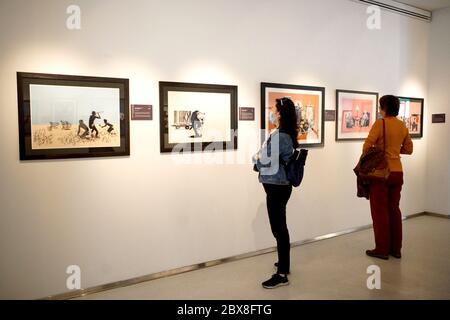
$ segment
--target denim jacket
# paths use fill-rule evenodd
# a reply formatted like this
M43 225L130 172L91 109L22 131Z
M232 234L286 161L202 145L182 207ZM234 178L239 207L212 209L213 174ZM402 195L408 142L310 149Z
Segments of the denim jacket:
M291 183L287 180L286 171L283 164L280 163L280 157L284 162L288 162L293 152L293 143L291 138L288 134L276 129L270 136L266 142L263 145L260 151L260 159L256 160L254 156L253 161L259 171L259 183L282 185L288 185Z

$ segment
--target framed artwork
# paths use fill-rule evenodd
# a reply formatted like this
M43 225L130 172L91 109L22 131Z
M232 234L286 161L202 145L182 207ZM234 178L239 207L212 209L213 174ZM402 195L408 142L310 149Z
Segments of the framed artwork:
M411 138L419 138L423 137L423 123L424 103L424 99L420 98L398 97L400 101L400 106L399 113L397 118L403 121L408 129L410 134Z
M17 72L20 160L53 159L95 157L126 156L130 154L129 133L129 79L63 75Z
M270 108L276 105L276 99L287 97L291 99L295 105L297 113L297 118L299 129L298 141L301 147L309 147L324 146L324 138L325 88L321 87L268 83L261 83L261 127L264 133L263 140L268 136L273 129L275 129L275 125L270 122L268 116Z
M377 118L378 93L370 92L343 90L336 90L336 141L351 140L364 140L367 136Z
M237 86L172 82L159 82L160 96L160 149L162 153L176 151L213 151L231 149L237 149Z

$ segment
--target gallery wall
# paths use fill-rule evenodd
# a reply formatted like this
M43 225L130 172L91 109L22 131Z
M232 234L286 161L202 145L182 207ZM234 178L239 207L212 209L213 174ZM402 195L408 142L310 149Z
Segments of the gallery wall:
M428 211L444 215L450 215L450 134L449 116L450 104L450 94L449 90L450 78L450 62L449 58L450 50L450 38L448 35L450 28L450 8L433 11L433 19L431 24L429 46L429 75L428 94L429 98L428 105L430 114L435 113L447 113L446 124L430 124L429 129L428 136L433 137L428 144L427 155L427 192L426 207Z
M66 8L73 2L64 0L8 0L0 2L0 30L0 76L0 146L1 221L0 228L0 298L36 298L66 292L67 265L80 265L82 273L82 288L90 287L275 246L266 215L264 192L250 163L250 157L258 148L260 120L260 81L326 87L326 109L335 109L335 89L361 90L425 98L425 108L429 106L427 94L429 23L382 10L380 30L369 30L366 26L366 6L350 0L329 0L235 1L225 0L165 1L77 0L82 16L82 30L71 31L66 28ZM131 153L130 157L19 162L16 71L130 78L130 102L134 104L154 104L154 121L131 122ZM256 108L256 121L239 121L239 146L237 151L177 156L159 153L159 116L158 81L178 81L238 85L239 106ZM356 182L352 170L360 154L362 142L335 142L335 123L325 122L325 147L310 150L302 189L295 189L288 207L288 221L292 242L371 223L368 201L356 198ZM414 140L415 155L404 157L405 183L401 205L404 216L426 211L426 182L427 141L433 141L427 115L423 139ZM356 243L349 250L363 253L366 248Z

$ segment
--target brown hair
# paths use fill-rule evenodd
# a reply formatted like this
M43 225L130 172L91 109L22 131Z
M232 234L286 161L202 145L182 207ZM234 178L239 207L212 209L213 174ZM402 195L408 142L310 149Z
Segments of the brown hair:
M397 116L399 112L400 104L399 100L396 96L390 95L386 95L382 97L381 97L379 101L380 103L380 109L384 111L385 111L386 115L391 116Z

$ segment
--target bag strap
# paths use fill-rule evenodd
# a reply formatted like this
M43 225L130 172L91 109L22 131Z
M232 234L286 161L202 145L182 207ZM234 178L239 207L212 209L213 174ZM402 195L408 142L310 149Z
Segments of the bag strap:
M386 153L386 131L385 120L383 117L382 121L383 119L383 151L385 155Z

